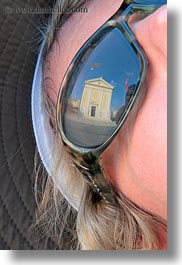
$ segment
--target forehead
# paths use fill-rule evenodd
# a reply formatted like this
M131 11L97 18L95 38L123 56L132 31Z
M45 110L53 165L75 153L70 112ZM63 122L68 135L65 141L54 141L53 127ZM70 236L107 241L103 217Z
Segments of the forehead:
M89 37L102 25L117 11L121 4L122 4L123 0L107 0L109 1L102 0L98 1L94 0L85 4L84 7L86 7L88 12L84 13L73 13L67 21L63 25L59 30L57 34L56 39L53 44L49 53L48 57L49 67L45 66L44 75L47 81L46 80L45 86L47 87L49 95L55 104L56 104L57 97L59 90L60 85L63 79L65 73L71 61L77 52Z

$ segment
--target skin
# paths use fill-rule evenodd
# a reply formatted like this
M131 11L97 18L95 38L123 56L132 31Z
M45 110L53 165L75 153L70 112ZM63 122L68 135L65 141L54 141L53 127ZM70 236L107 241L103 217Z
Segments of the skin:
M144 19L139 21L132 20L130 25L135 34L136 38L146 54L148 61L148 72L145 82L145 86L147 90L147 95L138 113L127 154L122 151L122 140L120 131L112 143L106 150L103 155L103 160L107 175L117 188L121 190L126 196L139 205L167 219L167 121L167 43L166 37L167 35L167 24L166 5L151 15ZM89 12L85 14L81 13L76 13L71 16L60 29L57 36L57 41L55 41L48 57L48 62L45 69L45 77L49 77L46 82L47 89L52 101L56 104L58 92L65 73L72 59L79 49L90 36L108 19L117 11L123 1L115 0L106 1L102 0L97 1L95 0L84 6L88 7Z

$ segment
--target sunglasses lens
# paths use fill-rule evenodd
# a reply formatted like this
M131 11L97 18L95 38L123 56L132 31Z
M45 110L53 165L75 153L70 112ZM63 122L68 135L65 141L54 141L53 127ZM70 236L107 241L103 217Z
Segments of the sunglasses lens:
M136 94L136 89L140 80L141 66L141 62L139 56L121 31L116 27L105 30L98 34L83 48L79 52L74 62L68 70L66 81L66 85L63 85L63 93L61 99L62 111L62 126L65 134L72 143L84 147L95 147L102 144L112 135L128 106L132 97Z
M145 4L146 5L147 4L152 5L159 4L160 5L168 3L167 2L167 0L135 0L135 3L138 4Z

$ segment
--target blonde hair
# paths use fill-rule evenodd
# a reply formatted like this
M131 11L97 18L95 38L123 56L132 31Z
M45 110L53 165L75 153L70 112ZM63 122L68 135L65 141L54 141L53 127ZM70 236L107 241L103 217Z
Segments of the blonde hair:
M69 155L65 149L56 129L55 122L55 107L49 98L44 88L44 95L46 107L53 127L55 131L55 140L53 164L54 171L51 177L46 177L46 172L42 172L42 164L36 155L36 185L35 185L37 204L37 224L41 229L43 234L49 235L56 243L59 249L62 249L65 241L68 241L68 249L97 250L105 250L158 249L162 249L166 239L166 222L162 218L143 209L133 203L121 192L117 196L120 207L117 207L107 204L102 200L93 203L92 198L93 191L82 177L80 172L73 167L71 159ZM57 30L69 16L69 12L66 14L53 13L48 24L47 29L43 36L44 41L43 60L44 66L46 63L46 59L56 35ZM71 194L75 192L75 188L80 197L81 201L78 211L71 207L61 194L57 187L57 181L59 178L60 169L62 175L66 181L67 188ZM137 101L133 110L122 129L122 137L126 147L131 138L127 136L132 134L132 128L139 108L144 96L144 91ZM76 0L72 1L62 0L58 0L54 6L70 11L73 8L77 8L84 4L85 0Z

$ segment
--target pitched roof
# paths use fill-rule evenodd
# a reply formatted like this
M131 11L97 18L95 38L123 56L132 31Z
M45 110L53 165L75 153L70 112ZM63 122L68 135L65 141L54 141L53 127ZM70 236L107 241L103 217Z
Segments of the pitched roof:
M90 84L98 86L98 85L105 88L114 89L114 86L113 86L101 77L100 78L96 78L87 80L85 80L85 84Z

